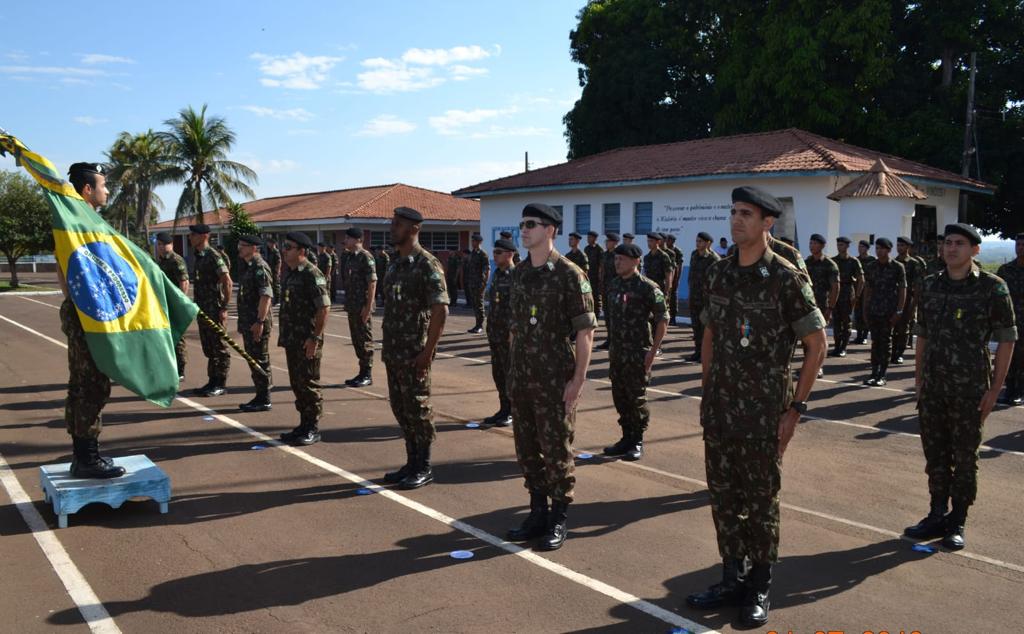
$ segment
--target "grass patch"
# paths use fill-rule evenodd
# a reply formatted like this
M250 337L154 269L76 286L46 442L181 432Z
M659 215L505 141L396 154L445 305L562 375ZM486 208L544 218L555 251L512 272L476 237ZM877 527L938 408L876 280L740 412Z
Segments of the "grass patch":
M0 283L0 293L15 291L21 292L40 291L51 291L58 290L57 288L25 284L21 284L16 288L12 288L9 280L2 280Z

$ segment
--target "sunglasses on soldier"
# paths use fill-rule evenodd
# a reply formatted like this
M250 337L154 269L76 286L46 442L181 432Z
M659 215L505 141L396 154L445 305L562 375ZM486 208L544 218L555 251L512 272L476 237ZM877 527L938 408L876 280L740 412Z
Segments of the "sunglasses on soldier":
M546 223L533 220L528 220L520 222L519 227L521 229L533 229L538 226L553 226L549 223Z
M293 250L298 248L298 246L294 244L288 242L284 242L282 245L282 250L287 251Z

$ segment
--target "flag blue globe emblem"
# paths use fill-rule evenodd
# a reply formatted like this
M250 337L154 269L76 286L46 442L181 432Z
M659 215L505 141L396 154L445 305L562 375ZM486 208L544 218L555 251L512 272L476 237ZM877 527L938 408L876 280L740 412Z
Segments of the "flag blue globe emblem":
M139 278L129 263L108 242L90 242L75 249L68 258L67 277L68 288L78 309L91 318L100 322L112 321L126 314L135 303L139 289Z

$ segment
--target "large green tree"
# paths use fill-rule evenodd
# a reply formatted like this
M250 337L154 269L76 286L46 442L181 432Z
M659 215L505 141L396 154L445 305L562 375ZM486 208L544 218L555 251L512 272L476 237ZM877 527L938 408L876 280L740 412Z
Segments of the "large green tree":
M104 211L111 224L120 225L121 233L130 234L145 241L149 224L156 218L163 205L161 200L154 190L157 186L173 182L180 172L173 160L168 142L151 129L143 133L135 134L121 132L107 153L109 168L107 175L107 184L110 191L110 199Z
M580 11L577 28L570 33L571 54L580 67L581 97L565 118L570 159L618 147L796 127L958 172L961 168L970 52L978 52L976 113L979 154L971 156L971 176L997 185L996 196L971 196L968 219L988 230L1011 235L1024 229L1024 180L1020 176L1024 161L1024 13L1022 0L966 0L956 3L939 0L663 0L592 0Z
M53 250L54 246L49 207L39 186L27 177L18 172L0 171L0 250L5 256L9 265L12 289L20 286L16 264L19 259L27 255Z

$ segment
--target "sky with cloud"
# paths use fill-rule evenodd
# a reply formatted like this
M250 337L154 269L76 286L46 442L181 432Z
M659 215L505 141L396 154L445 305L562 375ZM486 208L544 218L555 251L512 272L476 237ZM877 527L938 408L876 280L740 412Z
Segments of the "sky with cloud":
M209 104L209 112L224 116L239 137L232 157L253 167L261 178L255 189L259 197L397 182L446 191L522 170L526 150L533 168L565 160L562 117L579 95L577 68L569 56L568 38L583 0L525 0L515 3L449 1L313 2L308 1L228 3L183 1L170 13L165 5L113 0L92 18L80 11L54 12L54 5L13 4L0 7L0 21L9 26L0 48L0 125L63 168L78 160L99 160L119 132L158 129L184 106ZM159 192L171 212L181 188L164 187ZM10 159L0 159L0 168L13 168Z

